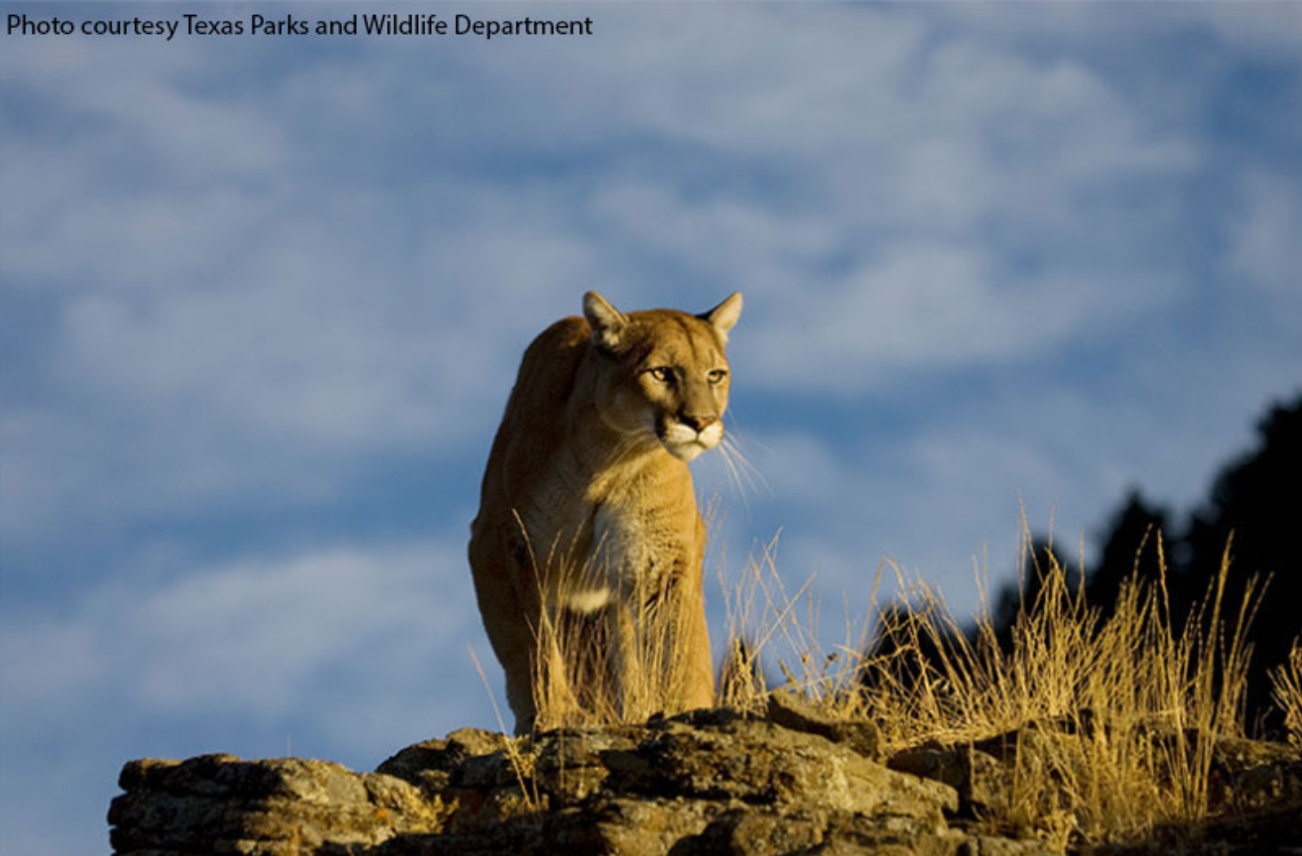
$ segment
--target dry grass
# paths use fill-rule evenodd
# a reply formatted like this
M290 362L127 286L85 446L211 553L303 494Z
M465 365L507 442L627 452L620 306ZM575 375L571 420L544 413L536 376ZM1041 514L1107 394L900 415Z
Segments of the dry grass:
M655 713L674 714L682 711L671 703L686 680L683 657L676 654L681 640L690 635L690 612L683 608L680 592L672 588L643 586L634 592L631 601L639 606L631 611L614 602L590 615L555 607L545 610L538 635L539 649L533 684L537 711L536 730L625 722L644 722Z
M1273 695L1277 705L1285 713L1285 727L1292 745L1302 747L1302 637L1295 639L1287 661L1276 669L1272 675Z
M937 591L891 564L878 569L870 598L880 622L875 638L891 643L867 653L866 621L846 621L846 641L828 653L816 642L817 608L804 588L788 598L774 566L772 544L752 563L746 580L729 604L735 634L746 640L744 667L723 686L722 701L741 708L757 706L767 688L759 662L768 654L788 681L834 716L874 720L889 751L933 740L948 744L1018 731L1025 738L1029 724L1053 722L1066 727L1037 733L1034 751L1017 751L1008 813L986 819L993 828L1040 835L1061 848L1070 840L1099 842L1138 836L1162 822L1196 820L1206 815L1214 737L1242 736L1248 656L1246 633L1260 592L1250 585L1241 603L1225 603L1228 547L1216 582L1186 627L1172 626L1161 546L1154 538L1161 575L1154 581L1130 579L1109 616L1085 602L1083 587L1070 588L1068 571L1050 554L1032 570L1040 585L1023 587L1023 600L1009 639L1001 646L987 609L978 619L975 633L965 633ZM876 610L876 591L884 572L893 573L908 609ZM1281 676L1281 699L1292 699L1295 716L1302 711L1298 666L1302 658L1296 649L1292 676Z

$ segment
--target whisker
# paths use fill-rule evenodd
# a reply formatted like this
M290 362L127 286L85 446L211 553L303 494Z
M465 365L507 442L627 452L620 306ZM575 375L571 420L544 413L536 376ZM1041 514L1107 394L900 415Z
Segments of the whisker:
M725 436L724 442L734 456L742 473L753 490L760 486L771 497L776 495L760 470L749 460L740 447L741 440L734 435Z
M717 448L730 476L732 482L745 507L749 510L749 504L748 497L736 464L733 459L734 452L726 440L717 447Z

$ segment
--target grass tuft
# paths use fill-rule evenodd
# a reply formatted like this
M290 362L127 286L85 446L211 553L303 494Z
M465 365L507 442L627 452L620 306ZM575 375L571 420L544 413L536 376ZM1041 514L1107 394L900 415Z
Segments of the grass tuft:
M1130 578L1109 614L1085 601L1083 575L1069 573L1052 552L1031 558L1029 534L1022 545L1032 579L1023 581L1021 602L1009 634L1000 639L987 607L970 630L952 614L940 593L889 562L878 568L871 588L870 613L876 618L870 646L867 621L846 620L846 642L828 653L817 643L817 609L805 585L789 598L775 567L776 544L769 544L749 566L728 607L734 634L746 639L747 680L726 686L722 701L740 708L757 708L767 687L759 661L771 655L784 678L831 716L876 721L888 753L934 740L944 746L1016 733L1010 805L984 820L993 830L1038 835L1059 848L1071 841L1101 842L1139 837L1163 822L1200 820L1207 815L1215 739L1242 736L1249 647L1246 635L1262 591L1250 583L1240 603L1227 604L1228 546L1212 588L1185 627L1172 624L1161 539L1152 539L1160 574L1156 580ZM1291 674L1279 676L1281 704L1302 716L1297 648ZM876 600L883 573L894 574L900 601L883 609Z
M1272 693L1278 707L1285 714L1285 727L1292 745L1302 747L1302 636L1294 640L1287 662L1275 669L1272 675Z
M553 604L545 608L537 635L539 655L535 664L534 699L538 713L534 728L539 731L623 722L645 722L651 715L680 713L671 700L681 696L680 688L689 680L685 659L678 654L682 640L692 638L692 612L680 600L687 593L667 579L639 586L630 599L635 606L632 610L615 601L588 615Z

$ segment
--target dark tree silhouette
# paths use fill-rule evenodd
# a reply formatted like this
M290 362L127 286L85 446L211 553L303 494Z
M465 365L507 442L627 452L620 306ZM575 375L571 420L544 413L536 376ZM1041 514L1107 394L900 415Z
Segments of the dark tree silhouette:
M1112 612L1123 580L1133 574L1152 580L1158 573L1157 537L1163 538L1172 618L1177 628L1184 627L1197 603L1206 598L1218 575L1228 546L1230 561L1223 602L1235 610L1243 600L1245 590L1253 576L1270 575L1265 597L1261 599L1249 637L1255 649L1248 675L1247 711L1249 723L1268 733L1278 727L1281 719L1271 703L1269 671L1284 662L1293 640L1302 632L1302 560L1298 554L1298 536L1302 534L1302 395L1290 403L1273 405L1258 425L1258 445L1221 469L1214 481L1208 500L1192 513L1183 527L1175 523L1169 510L1150 505L1136 489L1112 516L1102 538L1102 550L1096 565L1087 572L1087 599L1107 615Z
M1302 633L1302 558L1299 554L1299 538L1302 534L1302 394L1290 403L1274 405L1258 424L1258 447L1225 466L1216 477L1207 502L1194 513L1184 539L1188 557L1181 567L1183 590L1199 597L1215 579L1228 546L1231 572L1226 587L1227 603L1238 604L1247 581L1254 575L1268 575L1267 587L1256 616L1252 638L1254 648L1247 699L1250 723L1264 717L1266 731L1279 727L1279 715L1270 702L1269 671L1284 662L1294 639Z
M1154 580L1159 576L1159 541L1163 541L1172 530L1171 515L1166 509L1148 504L1139 489L1132 489L1122 506L1113 514L1100 538L1102 545L1097 565L1087 573L1086 594L1089 603L1100 608L1106 618L1112 614L1124 580L1134 576ZM1176 607L1184 614L1189 604L1182 602ZM1165 554L1168 570L1173 557Z

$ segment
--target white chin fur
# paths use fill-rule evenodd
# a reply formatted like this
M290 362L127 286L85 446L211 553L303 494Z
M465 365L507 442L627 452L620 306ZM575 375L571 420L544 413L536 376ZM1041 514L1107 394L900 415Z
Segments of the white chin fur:
M705 451L707 451L707 447L699 443L693 442L693 443L670 445L666 444L665 447L671 454L680 459L689 462Z
M722 438L723 432L722 423L715 422L699 433L681 424L671 425L666 431L662 441L666 449L675 456L685 461L691 461L702 453L711 449L718 445Z

